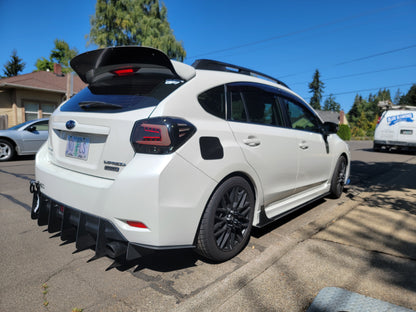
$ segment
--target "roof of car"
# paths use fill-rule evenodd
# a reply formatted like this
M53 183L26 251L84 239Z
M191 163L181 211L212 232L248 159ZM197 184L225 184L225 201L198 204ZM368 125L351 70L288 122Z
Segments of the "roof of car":
M278 79L257 71L240 66L213 60L207 59L200 59L195 61L192 65L196 69L210 70L217 71L222 71L242 74L257 77L263 79L269 80L280 85L282 85L287 88L290 89L286 84Z

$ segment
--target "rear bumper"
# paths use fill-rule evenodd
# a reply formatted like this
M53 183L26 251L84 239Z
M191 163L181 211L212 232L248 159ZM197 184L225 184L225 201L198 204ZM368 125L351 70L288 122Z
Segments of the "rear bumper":
M127 261L135 259L160 249L192 248L194 246L174 246L164 247L150 246L129 242L112 222L103 218L85 213L81 211L57 202L45 195L41 193L39 183L32 180L30 183L30 189L33 194L32 213L32 219L37 219L38 225L41 226L47 225L47 229L49 233L60 232L61 241L66 241L75 242L77 250L94 249L96 258L104 256L108 256L116 259L121 257L125 257Z
M374 144L376 145L394 147L401 147L416 148L416 142L395 141L390 140L374 140Z
M36 158L36 180L39 189L35 192L33 204L36 208L36 193L39 197L38 221L39 225L48 225L48 231L53 232L61 231L64 240L69 230L75 231L75 239L78 249L90 248L95 244L97 255L102 255L104 246L111 242L119 242L125 245L128 258L132 259L141 248L156 249L188 248L193 246L200 218L211 193L217 183L176 154L166 156L150 155L139 155L127 165L115 180L94 177L62 168L51 163L46 149L41 149ZM128 225L127 221L143 222L148 228L139 228ZM32 192L37 187L31 186Z

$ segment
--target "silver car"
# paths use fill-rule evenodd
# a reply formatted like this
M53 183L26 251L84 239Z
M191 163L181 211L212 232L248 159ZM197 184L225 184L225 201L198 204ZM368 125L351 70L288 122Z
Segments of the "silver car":
M0 161L7 161L12 159L17 155L34 155L48 138L48 118L43 118L25 122L17 125L6 130L0 130Z

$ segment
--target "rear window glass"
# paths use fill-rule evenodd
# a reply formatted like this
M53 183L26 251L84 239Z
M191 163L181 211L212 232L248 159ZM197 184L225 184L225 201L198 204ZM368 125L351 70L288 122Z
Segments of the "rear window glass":
M115 113L122 112L149 107L157 105L165 98L184 83L182 80L176 79L164 78L159 76L153 77L141 77L130 76L126 77L113 77L109 79L100 80L84 89L60 107L61 111L105 113Z
M206 111L211 114L220 118L225 119L225 92L224 85L219 86L207 91L203 93L198 96L198 100L201 105L204 109Z

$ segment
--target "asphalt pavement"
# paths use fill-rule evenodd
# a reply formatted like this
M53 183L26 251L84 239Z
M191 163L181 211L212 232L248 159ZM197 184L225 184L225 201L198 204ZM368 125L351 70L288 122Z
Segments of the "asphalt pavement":
M325 214L307 221L292 231L274 231L257 239L253 238L246 250L233 260L220 264L194 262L192 253L184 253L177 269L169 268L172 258L159 259L158 271L143 269L143 263L130 269L108 269L111 260L104 258L89 262L94 251L74 252L73 244L60 243L60 239L37 225L30 218L28 211L32 199L28 189L28 181L34 178L33 163L24 161L5 164L0 169L0 263L0 311L82 311L129 312L142 311L307 311L320 291L334 287L416 311L416 157L399 155L402 162L377 162L366 164L360 161L354 163L356 169L360 171L361 166L370 166L376 173L385 170L385 174L379 175L373 180L357 172L353 175L356 181L365 177L369 180L352 185L335 205L328 205L325 209ZM268 240L265 249L259 250L259 241ZM369 153L372 158L388 156L381 153ZM363 312L368 310L344 310L351 312ZM364 154L366 148L360 147L359 152ZM310 211L320 210L321 204ZM205 282L203 274L209 275ZM323 309L318 312L332 311ZM381 311L375 308L369 311Z
M416 159L414 158L399 171L391 171L382 176L381 183L370 186L366 191L350 190L347 196L351 199L341 203L335 211L295 232L289 236L282 237L261 254L258 258L229 275L226 279L208 288L203 292L179 305L175 311L306 311L320 291L327 287L337 287L385 302L416 311ZM360 312L365 311L358 307L348 312ZM371 311L380 311L375 307ZM327 309L322 311L340 311Z

